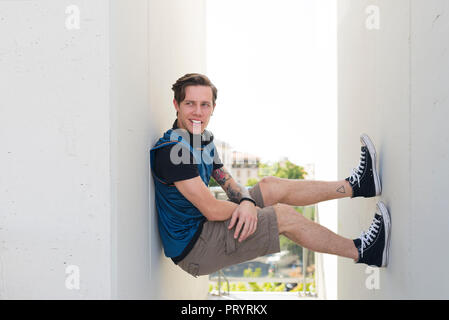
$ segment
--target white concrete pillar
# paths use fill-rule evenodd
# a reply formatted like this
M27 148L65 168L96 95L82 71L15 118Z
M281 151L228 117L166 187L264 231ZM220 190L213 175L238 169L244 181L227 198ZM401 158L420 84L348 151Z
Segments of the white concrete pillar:
M392 237L389 267L378 272L379 287L373 288L366 284L373 273L364 266L356 265L347 259L339 259L339 298L371 299L376 298L449 298L449 278L445 276L449 263L444 253L446 248L444 237L449 227L449 199L446 195L449 185L449 174L446 168L449 155L449 132L446 127L449 116L449 105L447 85L449 81L449 15L449 4L446 0L418 1L413 0L389 1L359 1L341 0L339 4L338 60L339 84L339 176L346 177L351 167L357 165L360 150L359 135L363 132L370 134L376 145L383 190L382 196L371 199L346 199L339 202L339 233L349 237L358 237L361 231L368 228L374 215L376 202L381 199L390 209L392 221Z
M178 268L163 255L158 233L152 182L149 170L149 149L175 118L170 85L186 72L205 72L205 32L204 1L154 1L150 0L128 1L48 1L0 1L0 162L0 299L88 299L205 298L207 293L207 277L195 279Z

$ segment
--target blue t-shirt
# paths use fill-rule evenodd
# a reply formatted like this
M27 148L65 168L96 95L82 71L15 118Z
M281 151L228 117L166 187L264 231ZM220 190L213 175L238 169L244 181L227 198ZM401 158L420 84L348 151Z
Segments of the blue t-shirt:
M220 163L213 140L213 135L209 132L205 130L202 135L201 141L197 146L190 141L190 137L187 131L182 129L170 129L162 136L150 151L151 168L155 187L155 198L158 215L158 223L159 231L164 248L164 252L166 256L171 258L176 264L186 256L193 246L201 232L202 226L206 219L196 207L182 195L174 185L172 181L165 181L163 177L158 176L155 169L156 159L156 151L168 147L175 149L172 155L174 164L181 164L178 162L190 162L194 160L194 164L197 168L198 172L207 187L214 167L214 160ZM183 157L178 158L179 152L183 153Z

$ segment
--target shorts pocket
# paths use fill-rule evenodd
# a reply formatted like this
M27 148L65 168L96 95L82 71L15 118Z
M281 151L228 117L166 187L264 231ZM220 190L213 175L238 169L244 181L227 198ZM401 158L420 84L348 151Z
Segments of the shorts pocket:
M243 241L239 243L239 238L234 239L234 232L235 232L234 228L230 230L229 230L226 236L225 247L225 251L226 255L230 255L235 254L238 252L239 256L241 254L245 254L245 253L254 249L253 239L253 235L252 235Z
M227 220L223 222L224 226L224 237L225 249L225 253L226 255L230 255L235 252L237 248L236 243L236 239L234 239L235 226L230 231L228 228L230 223L230 219Z
M237 247L236 244L236 239L233 238L233 233L229 231L226 237L225 247L225 251L227 255L229 255L235 252Z

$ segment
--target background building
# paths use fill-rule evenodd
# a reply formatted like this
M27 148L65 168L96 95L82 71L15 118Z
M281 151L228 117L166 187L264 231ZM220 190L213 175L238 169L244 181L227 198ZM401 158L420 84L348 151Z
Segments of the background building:
M231 174L238 183L244 186L246 185L249 179L259 179L258 174L259 169L258 169L260 162L260 158L254 155L237 151L233 151L232 156L233 161L232 162L231 170Z
M233 151L231 145L226 142L221 140L214 137L214 143L224 167L230 169L232 166L233 159L232 154Z
M227 168L232 176L239 184L246 185L249 178L253 178L258 179L258 167L260 163L260 157L247 153L234 150L231 145L221 140L214 138L214 142L223 164L225 168Z

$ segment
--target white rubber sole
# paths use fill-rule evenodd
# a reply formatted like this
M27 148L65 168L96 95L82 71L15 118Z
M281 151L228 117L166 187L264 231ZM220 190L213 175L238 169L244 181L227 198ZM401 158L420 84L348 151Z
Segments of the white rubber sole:
M382 190L381 182L377 171L377 166L376 151L375 147L373 143L367 134L361 134L360 139L361 143L367 146L371 159L372 163L373 175L374 179L376 196L380 195Z
M390 238L391 232L391 219L390 214L385 204L381 201L379 201L376 205L378 213L383 217L384 224L385 238L385 242L382 260L382 267L386 267L388 265L389 259Z

